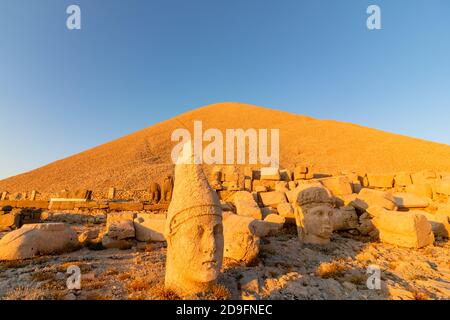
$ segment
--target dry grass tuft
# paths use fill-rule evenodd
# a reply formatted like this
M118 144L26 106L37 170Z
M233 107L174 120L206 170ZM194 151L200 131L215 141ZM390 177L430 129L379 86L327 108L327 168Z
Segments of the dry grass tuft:
M420 291L413 291L412 293L414 297L414 300L431 300L431 298L426 292Z
M22 286L19 286L8 292L6 294L3 298L3 300L58 300L63 299L63 293L58 291L52 290L45 290L41 288L34 288Z
M128 283L127 286L128 291L131 292L146 291L150 289L151 288L150 283L147 279L139 278L135 278L135 279Z
M160 282L154 283L150 288L148 292L152 299L161 300L180 300L181 298L174 292L170 290L168 290L164 287L164 283L165 282L161 281Z
M220 284L216 285L212 288L212 298L216 300L227 300L231 299L231 294L229 290L224 285Z
M63 263L57 267L58 271L61 272L65 273L70 266L78 266L80 269L82 273L87 273L92 270L92 266L89 264L84 263L86 262L80 261L71 261Z
M320 277L325 279L328 278L335 278L339 277L343 275L344 271L348 269L341 261L337 260L332 262L326 263L321 263L317 269L316 270L316 275Z
M55 278L56 274L54 272L50 271L37 271L30 274L33 280L38 282L50 280L55 280Z
M131 275L128 273L123 273L119 274L117 278L121 281L127 280L131 278Z

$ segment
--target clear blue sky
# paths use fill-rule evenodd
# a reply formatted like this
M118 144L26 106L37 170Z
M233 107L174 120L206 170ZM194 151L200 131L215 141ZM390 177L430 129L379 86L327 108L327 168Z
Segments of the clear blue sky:
M0 0L0 179L26 171L125 135L181 113L211 103L226 101L239 101L308 115L316 118L342 120L394 132L450 144L450 0L371 1L357 0L330 1L271 0L38 0ZM79 4L82 11L82 31L69 31L66 27L66 7L71 4ZM366 9L369 4L378 4L382 11L382 31L369 31L366 27Z

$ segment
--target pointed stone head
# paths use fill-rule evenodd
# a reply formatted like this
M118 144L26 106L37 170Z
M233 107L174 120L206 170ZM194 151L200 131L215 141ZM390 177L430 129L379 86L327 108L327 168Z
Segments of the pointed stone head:
M220 272L222 263L224 242L223 237L222 212L218 196L210 187L201 166L192 161L185 161L189 158L193 161L193 156L189 154L189 148L185 147L176 165L173 195L168 211L165 232L168 245L167 250L166 272L165 283L166 288L175 292L180 296L188 296L200 292L207 291L216 280Z

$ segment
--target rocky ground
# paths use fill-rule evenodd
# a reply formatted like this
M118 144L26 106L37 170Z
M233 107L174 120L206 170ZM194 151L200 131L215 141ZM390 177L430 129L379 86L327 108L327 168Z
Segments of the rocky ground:
M212 293L198 298L207 299L398 299L450 299L450 242L438 239L434 245L418 250L401 248L377 242L370 242L366 239L347 233L335 233L329 245L317 247L312 245L300 246L294 228L288 228L280 235L263 239L258 259L248 267L225 259L220 283ZM110 249L104 250L91 250L87 248L56 256L45 256L33 259L0 263L0 299L177 299L172 293L163 290L166 248L164 243L137 243L129 250ZM72 265L80 266L82 274L82 289L77 291L71 291L66 288L67 268ZM368 289L366 282L369 276L366 272L369 265L378 265L381 270L381 289ZM77 231L80 233L88 228L99 228L94 226L79 226Z

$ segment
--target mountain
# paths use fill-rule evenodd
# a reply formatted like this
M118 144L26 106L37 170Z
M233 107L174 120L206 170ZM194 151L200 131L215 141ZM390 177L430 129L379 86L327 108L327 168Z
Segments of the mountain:
M225 138L225 129L249 128L260 129L280 129L280 166L293 169L296 164L313 165L314 171L321 173L336 173L344 171L354 171L360 173L393 173L403 171L418 171L426 169L438 171L450 171L450 146L386 132L349 123L326 120L318 120L305 116L239 103L221 103L203 107L183 114L110 142L28 172L0 181L0 191L19 192L34 190L44 193L58 192L63 189L72 190L82 188L97 190L105 190L111 186L124 189L146 189L151 181L161 182L165 175L174 171L170 153L177 143L171 141L171 133L178 128L187 128L192 132L194 119L203 122L203 132L209 128L221 129Z

